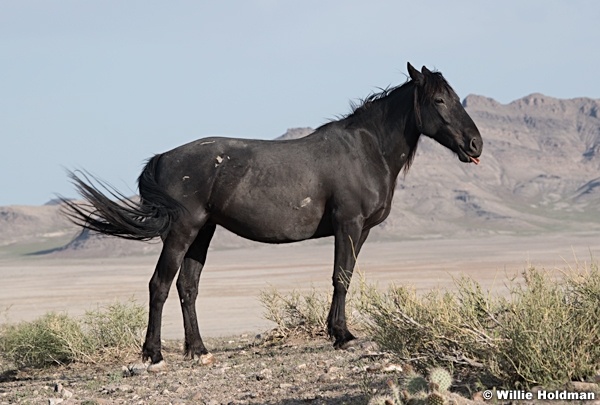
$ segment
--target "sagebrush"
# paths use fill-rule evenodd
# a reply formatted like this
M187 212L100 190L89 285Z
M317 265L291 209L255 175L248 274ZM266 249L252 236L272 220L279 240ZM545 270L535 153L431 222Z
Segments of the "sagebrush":
M143 329L146 323L146 310L131 300L127 303L117 303L88 312L81 318L73 318L64 313L49 313L33 321L14 324L4 324L0 330L0 354L5 361L17 367L41 367L52 364L61 364L73 362L95 362L107 355L120 355L131 350L139 350Z
M510 296L506 298L485 293L473 279L463 278L455 281L455 291L436 291L420 296L412 288L394 287L383 293L370 289L369 306L363 308L369 320L369 332L382 347L393 352L419 369L441 366L452 369L464 380L486 386L521 387L527 388L535 385L556 386L575 380L583 380L594 376L600 360L600 314L597 310L600 300L600 273L596 264L559 273L529 268L523 271L523 282L509 281Z

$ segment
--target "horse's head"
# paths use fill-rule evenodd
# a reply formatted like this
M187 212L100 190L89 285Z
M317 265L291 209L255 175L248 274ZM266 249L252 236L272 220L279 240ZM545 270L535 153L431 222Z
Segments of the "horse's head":
M408 62L408 72L415 85L415 98L414 105L416 124L421 133L434 139L457 154L459 159L463 162L472 162L478 165L483 145L481 136L477 127L462 105L457 95L439 72L432 72L423 66L420 73Z

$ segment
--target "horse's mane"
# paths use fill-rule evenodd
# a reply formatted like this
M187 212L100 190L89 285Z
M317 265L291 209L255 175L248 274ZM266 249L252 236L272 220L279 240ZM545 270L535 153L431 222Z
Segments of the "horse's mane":
M352 101L350 103L351 111L343 117L346 118L365 110L372 106L375 101L383 99L387 97L394 91L411 83L412 82L409 78L405 83L395 86L388 86L384 88L379 88L380 92L374 92L368 95L364 98L360 99L356 102Z
M359 102L351 102L351 112L344 116L344 119L352 115L370 107L374 102L385 98L395 91L406 86L407 87L413 82L409 77L405 83L395 86L389 86L384 88L380 88L378 92L371 93L366 97L357 101ZM421 101L426 100L431 100L435 94L441 91L455 92L440 72L434 71L428 75L423 91L419 93Z

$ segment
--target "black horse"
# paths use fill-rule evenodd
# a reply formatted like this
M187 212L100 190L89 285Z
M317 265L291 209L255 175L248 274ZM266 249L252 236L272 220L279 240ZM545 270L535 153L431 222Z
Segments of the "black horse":
M149 285L150 297L149 320L142 356L156 364L162 361L160 332L163 307L173 280L178 271L177 288L182 308L185 332L185 354L191 357L208 355L199 332L195 307L200 275L206 260L208 247L217 224L245 238L266 243L286 243L330 236L334 236L335 252L333 275L333 297L327 321L328 331L337 349L355 338L346 326L345 300L356 259L371 229L386 219L390 211L397 177L402 169L407 171L415 155L420 134L427 135L456 153L461 162L478 164L483 144L478 129L441 73L422 68L421 73L408 63L409 82L371 96L344 118L326 124L304 138L284 141L249 140L213 137L197 140L151 158L138 178L140 198L138 204L127 199L110 187L111 195L123 201L117 203L71 173L75 185L88 203L80 205L64 199L66 214L77 224L101 233L136 240L163 239L163 248Z

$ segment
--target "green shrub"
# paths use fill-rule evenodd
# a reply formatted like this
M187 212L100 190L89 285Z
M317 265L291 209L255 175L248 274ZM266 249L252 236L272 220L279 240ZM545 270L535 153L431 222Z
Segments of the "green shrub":
M283 294L277 290L272 288L267 291L262 291L259 297L259 299L264 309L263 317L275 323L277 332L284 337L293 334L306 334L313 337L318 336L324 336L326 333L326 326L329 297L327 293L318 291L314 288L306 294L302 294L295 290L288 294Z
M126 351L132 349L139 349L141 345L142 334L147 322L147 312L144 308L131 301L127 304L116 302L104 308L86 312L83 321L86 331L95 344L98 348L112 349L118 351Z
M5 324L0 330L0 355L8 362L17 367L42 367L47 365L68 363L76 361L87 362L96 362L108 353L119 355L129 349L139 349L140 334L146 322L145 310L137 304L131 302L127 304L115 303L105 308L87 312L82 319L74 319L65 314L49 313L33 321L14 324Z
M510 298L495 297L483 292L480 286L472 280L464 278L455 281L455 291L433 291L420 296L412 289L404 287L392 287L383 293L373 289L368 290L367 305L362 308L369 320L368 329L370 335L383 347L422 371L437 365L451 369L465 381L486 386L529 387L536 385L557 386L572 380L580 380L593 376L600 360L600 275L596 264L583 269L571 270L557 277L551 273L530 268L523 272L524 283L510 282Z
M301 292L294 290L289 293L285 294L274 288L261 292L259 298L264 309L263 317L275 323L278 334L283 337L295 334L307 335L311 337L322 336L327 336L327 320L332 298L331 293L318 290L313 287L307 292ZM350 329L359 330L363 328L362 314L358 310L364 297L362 289L367 287L361 272L357 271L355 277L357 288L350 289L347 296L346 305L347 322Z
M54 363L60 364L89 358L94 348L78 322L70 318L65 314L48 313L40 318L31 322L23 322L13 325L8 325L3 328L0 340L0 347L3 356L19 367L39 367Z
M489 330L494 326L487 320L500 310L489 298L474 281L465 278L456 281L457 291L446 291L434 290L420 296L414 288L391 286L385 293L375 289L367 290L368 298L364 301L368 304L362 307L368 320L367 332L383 349L393 352L402 359L413 364L414 367L422 372L434 367L442 367L450 369L465 367L477 370L481 379L495 383L502 380L497 361L498 349L501 339Z
M512 290L512 299L508 306L501 328L503 342L500 348L507 372L514 382L523 382L526 386L540 384L554 384L583 379L594 375L600 361L600 278L597 266L593 266L583 272L568 272L560 283L553 280L548 273L529 269L524 274L525 284L515 286Z

